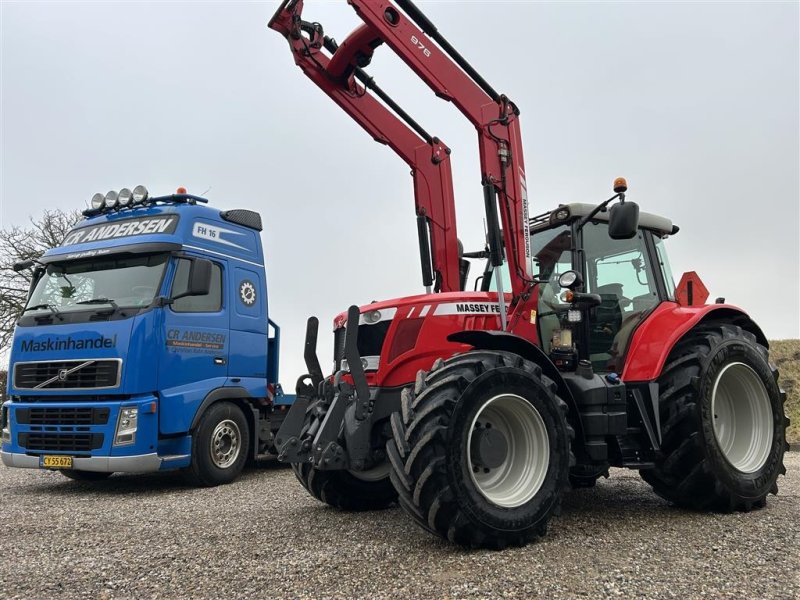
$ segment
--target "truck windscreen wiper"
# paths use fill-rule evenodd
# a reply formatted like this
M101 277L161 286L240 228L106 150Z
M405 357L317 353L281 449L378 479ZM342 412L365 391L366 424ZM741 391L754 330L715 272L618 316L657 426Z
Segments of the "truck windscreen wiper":
M104 297L95 298L88 300L77 302L76 304L80 305L99 304L110 304L114 310L120 309L115 300Z
M54 305L46 303L36 305L27 307L23 311L23 313L31 310L48 309L52 312L52 314L62 319L63 319L60 313Z

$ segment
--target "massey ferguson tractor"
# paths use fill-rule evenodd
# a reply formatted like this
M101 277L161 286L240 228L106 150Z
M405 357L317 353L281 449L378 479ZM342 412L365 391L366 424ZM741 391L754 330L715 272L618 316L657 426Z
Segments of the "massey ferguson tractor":
M334 320L334 372L325 378L316 355L318 320L309 318L304 355L309 373L298 381L297 398L275 440L282 460L290 463L300 481L316 499L344 510L375 510L397 502L423 529L463 546L496 548L526 544L544 533L566 487L590 487L612 467L635 468L660 496L675 504L696 510L745 511L764 506L784 468L786 418L776 369L768 362L768 343L760 328L744 311L720 300L706 305L708 293L696 273L686 273L675 287L663 240L679 231L669 219L645 213L626 197L627 183L617 178L612 198L598 204L567 204L530 218L518 107L488 84L410 0L347 0L364 22L339 44L318 23L302 20L303 0L284 1L268 25L288 40L296 65L377 141L389 146L412 168L424 294L353 307ZM395 52L439 97L453 103L474 126L478 135L487 236L476 251L464 251L457 237L449 148L419 125L365 72L376 49L385 45ZM471 261L483 261L483 271L469 284Z

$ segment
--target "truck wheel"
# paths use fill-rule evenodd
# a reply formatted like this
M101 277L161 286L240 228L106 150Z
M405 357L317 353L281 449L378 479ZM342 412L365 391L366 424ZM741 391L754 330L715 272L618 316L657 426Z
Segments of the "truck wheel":
M571 462L570 444L573 433L565 418L568 406L556 396L556 386L537 365L509 352L476 350L435 362L430 373L419 372L414 388L403 391L402 415L392 415L393 439L388 442L387 451L392 467L392 479L402 507L417 523L430 532L463 546L499 549L509 545L523 545L544 534L550 517L558 513L562 491L568 484L568 472Z
M238 406L229 402L219 402L212 405L203 415L193 435L191 464L188 470L189 478L193 484L209 487L232 482L241 473L248 455L249 441L249 430L246 418Z
M292 469L299 481L314 498L338 509L349 511L362 511L383 509L394 503L397 495L390 481L388 464L384 463L368 471L320 470L307 463L292 463ZM320 402L311 402L307 411L301 437L312 427L318 428L319 422L325 415L319 410Z
M658 495L682 507L700 510L745 511L764 506L768 493L778 493L777 478L784 473L783 456L786 449L785 431L789 422L784 415L785 393L777 386L778 372L769 362L767 349L758 344L753 334L733 325L715 324L696 329L679 342L671 353L659 381L662 431L662 456L653 469L640 471L642 478L651 485Z
M72 470L60 470L60 473L67 478L75 481L92 482L106 480L112 473L108 472L80 471Z

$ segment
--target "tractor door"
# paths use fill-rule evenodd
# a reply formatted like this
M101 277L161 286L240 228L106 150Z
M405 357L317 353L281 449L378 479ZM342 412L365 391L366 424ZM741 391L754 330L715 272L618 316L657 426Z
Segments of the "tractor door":
M585 331L588 338L588 354L594 368L599 371L621 372L625 353L633 331L641 321L660 301L659 289L648 247L649 232L640 230L634 238L627 240L613 240L608 236L608 223L592 222L586 224L582 230L583 270L586 292L600 294L603 303L589 311Z

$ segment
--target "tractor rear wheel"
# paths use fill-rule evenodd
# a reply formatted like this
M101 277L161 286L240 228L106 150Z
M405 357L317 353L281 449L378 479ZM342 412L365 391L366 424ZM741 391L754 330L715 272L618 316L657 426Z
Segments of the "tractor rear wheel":
M363 511L384 509L396 502L396 493L390 481L388 464L384 463L366 471L320 470L307 463L292 463L292 470L297 478L310 494L318 500L339 509L349 511ZM318 427L319 423L324 417L320 400L310 404L306 412L304 425L301 431L301 437L313 426Z
M660 496L680 506L700 510L745 511L764 506L768 493L778 493L777 478L784 473L783 456L786 449L785 431L789 421L784 415L785 394L778 386L778 371L769 363L767 349L759 344L752 333L730 324L709 324L693 331L677 344L670 355L659 381L662 431L662 457L653 469L641 471L641 476Z
M571 461L570 446L572 431L565 418L568 406L556 396L556 386L537 365L509 352L475 350L444 360L437 360L429 373L419 372L414 388L403 390L402 414L395 413L391 419L393 438L386 446L392 468L391 477L401 506L423 529L463 546L499 549L511 545L523 545L545 534L548 521L559 509L562 490L568 485L568 472Z

